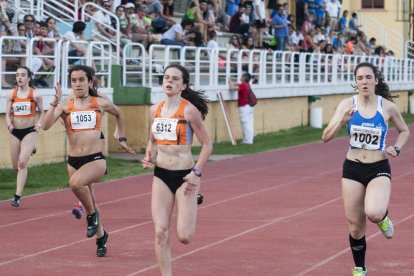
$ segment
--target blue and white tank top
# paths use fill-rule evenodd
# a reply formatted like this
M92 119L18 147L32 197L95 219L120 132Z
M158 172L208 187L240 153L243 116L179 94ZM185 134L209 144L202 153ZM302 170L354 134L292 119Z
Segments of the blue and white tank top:
M358 108L357 96L355 95L353 98L353 102L357 108L349 121L347 127L350 138L350 148L354 148L370 150L385 150L385 141L388 129L388 126L384 119L382 111L382 97L378 96L377 112L374 117L370 118L365 118L360 115Z

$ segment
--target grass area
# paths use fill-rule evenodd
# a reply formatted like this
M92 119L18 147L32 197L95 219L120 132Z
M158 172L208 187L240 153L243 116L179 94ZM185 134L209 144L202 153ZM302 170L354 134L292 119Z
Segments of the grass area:
M308 143L321 140L322 130L308 127L297 127L273 133L258 135L255 138L255 144L251 145L244 145L240 144L235 147L228 142L216 144L214 145L213 154L247 154ZM29 175L23 195L35 194L36 193L56 190L68 187L68 177L66 169L66 163L62 162L60 163L48 164L29 168ZM133 175L138 175L149 171L141 169L139 161L115 159L107 157L108 170L108 174L100 180L103 181L111 180ZM11 198L15 191L16 171L9 169L0 169L1 188L0 193L0 200ZM414 115L405 113L403 116L407 124L414 124ZM346 130L343 126L338 136L346 136ZM193 154L199 153L201 147L193 147Z

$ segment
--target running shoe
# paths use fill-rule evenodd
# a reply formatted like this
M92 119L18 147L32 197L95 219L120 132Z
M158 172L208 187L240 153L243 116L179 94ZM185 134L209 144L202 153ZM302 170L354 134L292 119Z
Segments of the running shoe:
M203 203L204 196L202 194L198 194L197 197L197 204L199 205Z
M11 206L18 208L20 205L21 200L20 198L16 198L16 197L12 199L11 202Z
M89 238L93 236L97 233L99 225L99 214L95 209L95 213L92 214L87 216L87 237Z
M83 214L83 209L82 205L78 204L76 204L72 210L72 214L76 217L74 218L80 219L81 219L81 218Z
M103 257L105 256L107 251L106 244L106 243L108 239L109 235L106 231L104 231L104 235L100 238L96 239L97 248L96 255L99 257Z
M369 274L367 274L367 270L366 265L364 268L360 267L354 267L353 270L353 276L365 276Z
M392 222L387 215L382 221L377 224L380 229L385 237L388 239L391 239L394 235L394 227Z

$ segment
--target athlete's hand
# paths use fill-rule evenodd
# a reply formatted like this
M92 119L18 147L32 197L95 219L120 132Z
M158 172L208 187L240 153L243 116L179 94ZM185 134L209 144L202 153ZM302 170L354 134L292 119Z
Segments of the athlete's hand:
M386 153L390 155L395 158L399 155L398 154L394 147L395 146L390 146L386 148Z
M196 176L194 173L195 172L191 172L182 179L185 181L187 181L183 183L184 187L184 195L188 196L194 194L196 194L197 188L198 187L200 186L200 181L201 183L200 177Z
M126 142L127 141L121 141L119 142L124 151L125 151L132 154L136 154L136 151L128 146Z
M356 109L356 105L352 104L352 105L344 109L343 115L342 118L343 123L344 123L348 122L354 113L355 113Z
M141 160L142 167L145 169L152 168L154 167L154 163L146 156L143 160Z
M58 81L55 86L55 91L54 100L52 102L53 105L56 105L60 103L62 98L62 90L61 85Z

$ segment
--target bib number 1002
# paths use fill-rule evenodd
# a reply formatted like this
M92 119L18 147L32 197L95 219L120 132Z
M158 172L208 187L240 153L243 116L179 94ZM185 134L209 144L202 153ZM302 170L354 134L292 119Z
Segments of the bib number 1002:
M352 135L355 142L359 142L361 143L374 145L378 145L379 136L376 135L372 135L368 133L353 133L353 135Z

